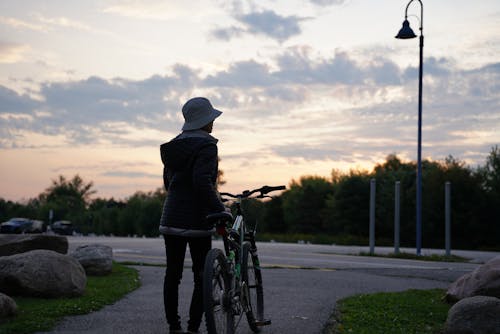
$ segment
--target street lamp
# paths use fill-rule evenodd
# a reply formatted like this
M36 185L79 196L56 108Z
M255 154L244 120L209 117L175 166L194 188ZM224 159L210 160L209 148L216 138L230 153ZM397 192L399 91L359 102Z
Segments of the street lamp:
M406 7L405 16L402 27L395 38L402 39L409 39L417 37L411 28L408 19L407 21L408 13L408 8L413 1L419 1L421 9L420 20L420 41L419 70L419 85L418 108L418 138L417 161L417 183L416 206L416 247L417 255L421 255L422 221L422 175L421 149L422 137L422 89L423 67L423 47L424 43L423 30L423 5L421 0L410 0Z

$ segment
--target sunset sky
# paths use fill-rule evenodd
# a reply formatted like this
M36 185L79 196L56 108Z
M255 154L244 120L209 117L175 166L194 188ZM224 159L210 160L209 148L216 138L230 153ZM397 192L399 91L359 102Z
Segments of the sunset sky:
M220 166L227 182L222 191L238 191L262 185L286 184L305 175L330 176L331 170L370 169L391 153L407 161L417 158L418 39L400 40L394 38L401 26L408 1L392 0L190 0L84 0L11 1L1 0L0 8L0 198L18 201L36 197L60 175L70 178L78 173L85 181L93 181L99 197L123 199L138 191L154 190L162 185L159 145L177 135L183 123L180 108L192 96L207 96L223 114L215 123L213 135L219 139ZM483 164L492 146L500 144L500 1L424 0L423 158L442 160L450 154L472 166ZM409 7L409 22L418 35L420 8L417 0Z

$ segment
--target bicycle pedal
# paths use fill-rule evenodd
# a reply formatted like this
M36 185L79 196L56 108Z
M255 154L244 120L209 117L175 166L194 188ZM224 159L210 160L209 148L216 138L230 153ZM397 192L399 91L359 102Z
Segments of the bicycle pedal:
M255 323L256 326L260 327L264 326L271 325L271 321L270 319L266 319L264 320L257 320Z

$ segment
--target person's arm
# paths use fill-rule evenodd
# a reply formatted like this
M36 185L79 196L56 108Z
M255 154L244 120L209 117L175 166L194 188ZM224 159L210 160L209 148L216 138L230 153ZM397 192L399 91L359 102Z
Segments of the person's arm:
M219 197L215 187L214 181L217 176L217 167L218 163L217 158L217 146L214 144L210 144L200 149L194 162L193 169L193 184L200 199L206 203L210 213L214 213L224 211L225 208Z
M169 182L170 177L169 176L169 172L167 168L165 166L163 169L163 180L164 186L166 191L168 191L169 185L170 180Z

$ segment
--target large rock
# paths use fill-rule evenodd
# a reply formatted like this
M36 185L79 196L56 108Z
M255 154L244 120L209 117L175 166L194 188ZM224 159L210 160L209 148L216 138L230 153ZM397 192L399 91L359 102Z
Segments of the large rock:
M500 256L497 256L483 265L480 266L470 273L464 275L449 286L445 297L447 301L452 302L465 298L480 295L500 298Z
M22 235L0 235L0 256L8 256L33 250L40 249L52 250L62 254L66 254L68 250L68 241L66 237L60 236L28 234Z
M112 261L113 257L112 248L105 245L95 244L79 246L71 255L78 260L85 270L88 275L106 275L112 273Z
M494 297L482 296L474 296L476 297L465 298L458 302L449 310L446 325L445 334L500 334L500 299Z
M54 298L61 297L70 297L83 295L86 285L86 275L84 269L78 261L69 255L65 255L49 250L36 250L10 256L0 257L0 292L13 296L17 295Z
M2 293L0 293L0 319L16 315L17 313L17 305L13 299L6 295Z

